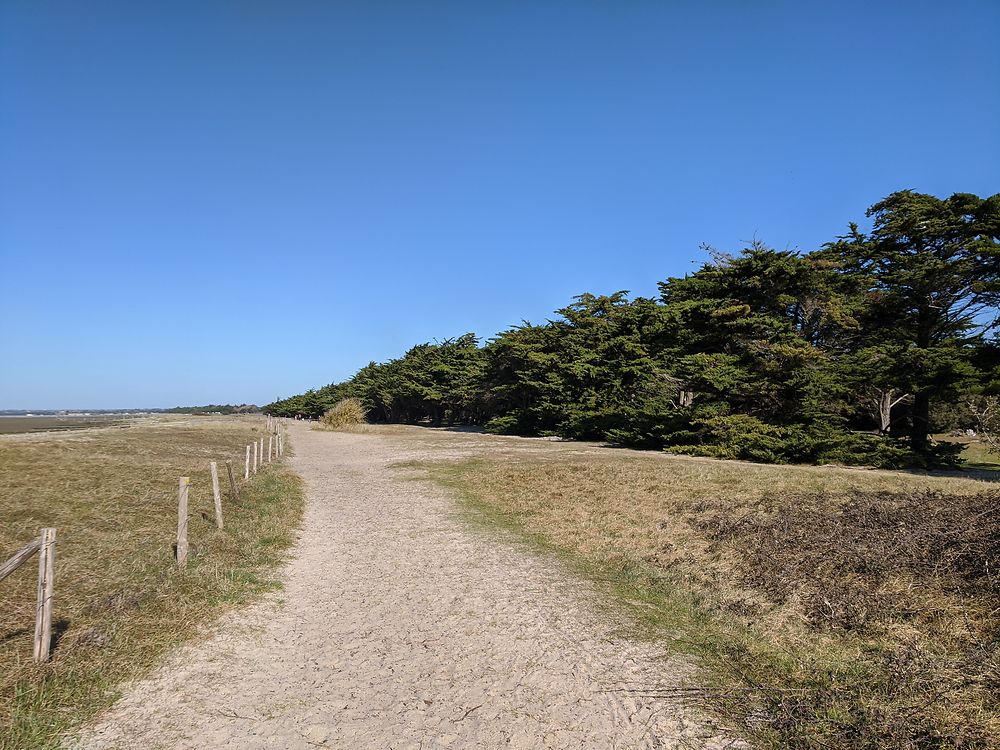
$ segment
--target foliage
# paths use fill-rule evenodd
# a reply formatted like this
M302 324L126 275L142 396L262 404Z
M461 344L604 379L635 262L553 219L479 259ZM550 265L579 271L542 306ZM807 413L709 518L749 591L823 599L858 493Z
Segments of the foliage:
M905 388L915 396L910 421L910 439L914 451L926 451L930 429L929 413L932 400L955 400L960 389L973 385L977 374L969 359L985 333L994 330L1000 319L1000 194L984 200L970 194L956 194L945 200L908 191L896 192L868 209L874 223L872 234L863 235L853 223L849 235L823 251L860 285L879 338L898 347L892 364Z
M373 422L483 425L488 432L610 441L634 447L766 462L826 462L923 467L954 463L954 448L931 441L931 428L973 421L953 406L976 392L1000 392L1000 345L986 338L1000 323L1000 194L986 199L959 193L947 199L902 190L875 204L867 213L874 225L867 235L852 223L848 234L813 252L776 251L756 241L734 256L711 250L710 260L692 274L659 283L659 298L582 294L543 324L522 323L480 345L474 334L415 346L398 359L367 365L349 380L275 402L263 409L268 414L317 418L342 398L358 398Z
M980 397L972 401L971 409L976 419L979 435L989 451L994 454L1000 456L1000 397L989 395Z

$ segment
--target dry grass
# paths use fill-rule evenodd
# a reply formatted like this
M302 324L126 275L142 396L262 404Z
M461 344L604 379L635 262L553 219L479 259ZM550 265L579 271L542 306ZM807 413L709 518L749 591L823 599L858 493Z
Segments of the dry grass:
M200 627L226 609L277 586L273 576L291 542L302 508L302 492L298 479L280 464L271 464L240 487L240 504L229 501L224 459L232 459L238 480L242 478L244 446L262 433L258 421L188 418L123 428L108 428L53 435L13 436L0 440L0 555L6 555L36 535L41 526L57 527L55 618L56 641L51 664L38 667L31 662L35 575L30 563L0 585L0 749L55 747L61 734L113 701L116 684L146 672L166 648L198 633ZM173 560L178 476L192 478L189 565L179 572ZM214 527L208 461L218 460L224 494L225 530Z
M360 400L355 398L346 398L339 401L324 412L316 426L317 429L336 430L355 428L365 423L366 411Z
M564 552L616 594L651 632L699 655L704 666L704 701L758 746L776 748L994 748L1000 746L1000 576L1000 499L989 483L965 478L826 467L775 466L641 454L585 446L520 442L483 446L477 459L433 463L432 475L455 489L492 522L513 527L550 548ZM449 444L470 438L436 438L445 459Z

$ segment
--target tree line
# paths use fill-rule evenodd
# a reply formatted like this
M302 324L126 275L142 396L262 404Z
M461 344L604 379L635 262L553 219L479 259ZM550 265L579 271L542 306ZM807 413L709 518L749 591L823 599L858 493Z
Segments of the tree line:
M261 411L256 405L250 404L210 404L202 406L178 406L162 410L163 413L194 414L222 414L226 415L241 414L255 414Z
M365 365L351 379L268 404L263 410L272 415L316 417L343 397L359 398L373 422L481 425L493 433L605 440L627 446L699 455L773 462L831 462L888 466L934 466L955 461L957 446L930 438L935 431L964 425L963 406L971 396L1000 392L1000 313L1000 193L985 199L961 193L947 199L901 190L869 208L870 232L851 222L848 232L811 253L772 249L756 241L734 255L710 250L710 260L694 273L661 281L657 298L631 297L625 292L580 295L543 324L522 323L482 343L472 334L415 346L398 359Z

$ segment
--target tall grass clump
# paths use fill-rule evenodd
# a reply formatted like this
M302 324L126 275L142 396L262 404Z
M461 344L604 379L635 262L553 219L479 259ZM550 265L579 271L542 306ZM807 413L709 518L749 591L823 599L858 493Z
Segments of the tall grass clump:
M353 398L346 398L339 401L326 411L320 419L320 426L324 429L337 430L358 426L365 422L367 413L360 400Z

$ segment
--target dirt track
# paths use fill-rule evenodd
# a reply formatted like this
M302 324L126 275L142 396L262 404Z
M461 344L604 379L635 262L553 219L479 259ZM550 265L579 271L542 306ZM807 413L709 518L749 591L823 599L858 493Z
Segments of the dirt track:
M729 746L679 705L626 690L679 685L691 670L682 659L671 660L651 646L623 641L596 603L597 594L553 562L505 539L473 530L455 514L455 503L433 485L409 479L405 470L388 468L392 463L421 457L419 442L369 434L319 433L294 425L292 465L307 482L307 506L304 526L280 594L223 620L208 639L180 650L150 678L131 687L122 701L81 737L79 748L551 748L720 748Z

